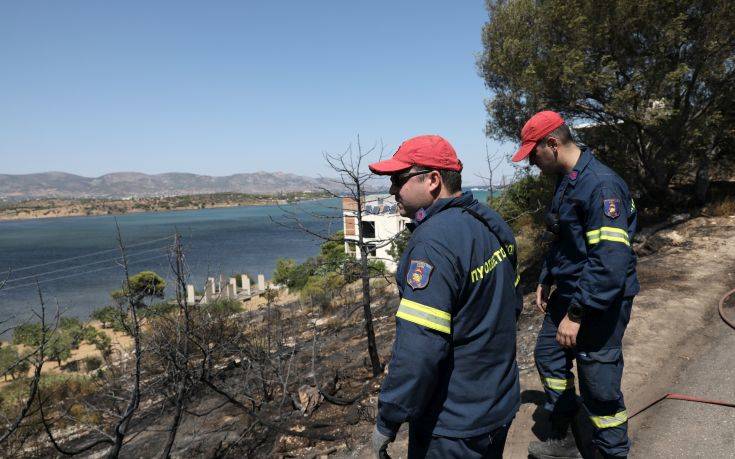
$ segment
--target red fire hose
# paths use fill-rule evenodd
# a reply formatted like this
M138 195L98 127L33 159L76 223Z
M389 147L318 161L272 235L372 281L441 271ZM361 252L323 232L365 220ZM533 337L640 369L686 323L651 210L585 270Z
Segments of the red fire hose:
M628 418L629 419L645 411L656 404L666 399L671 399L710 404L728 407L735 408L735 403L716 400L705 399L677 393L667 393L632 413ZM735 288L722 297L719 303L719 312L720 316L725 323L732 328L735 329L735 323L727 317L724 311L726 301L731 295L735 294Z

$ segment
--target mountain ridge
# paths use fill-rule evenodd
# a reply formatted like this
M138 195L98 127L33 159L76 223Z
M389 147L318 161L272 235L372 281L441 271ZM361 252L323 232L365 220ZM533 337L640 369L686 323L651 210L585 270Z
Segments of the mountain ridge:
M239 173L226 176L212 176L181 172L169 172L157 174L147 174L133 171L115 172L95 177L88 177L60 171L51 171L42 173L20 174L0 174L0 199L11 200L50 198L106 198L117 199L133 197L173 196L193 194L204 194L228 192L271 195L283 192L294 192L317 191L324 189L339 191L341 186L337 186L334 181L327 178L316 178L283 172L269 172Z

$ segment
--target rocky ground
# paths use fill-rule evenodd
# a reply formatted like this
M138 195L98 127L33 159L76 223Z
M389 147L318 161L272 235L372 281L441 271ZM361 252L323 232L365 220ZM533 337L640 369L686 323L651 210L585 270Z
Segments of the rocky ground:
M623 387L629 412L633 412L662 395L682 385L682 381L732 381L735 367L719 361L706 350L713 347L722 352L728 341L719 342L719 336L731 339L735 332L724 325L717 316L717 305L721 297L735 286L735 216L711 218L699 217L659 232L649 238L639 251L648 254L639 258L640 295L636 299L633 313L624 342L626 368L623 381ZM697 421L697 413L707 413L708 422L726 428L732 425L735 409L702 407L688 402L665 401L689 416L677 418L653 411L630 421L630 430L634 446L630 457L690 457L687 452L698 452L697 457L731 457L735 447L731 431L717 437L717 431L691 425ZM522 406L509 434L504 457L526 459L528 442L544 436L546 427L540 406L543 402L542 387L535 372L532 354L535 336L541 321L528 295L520 325L518 352L522 387ZM733 400L731 388L716 389L714 382L701 396ZM393 457L406 457L406 435L405 430L390 450ZM690 366L709 356L709 363L696 368ZM364 449L350 456L368 457ZM656 435L664 435L653 445L649 440ZM667 438L678 438L679 444L663 440ZM651 428L662 421L666 421L665 427Z
M207 389L193 394L173 450L173 457L370 457L366 444L374 424L375 409L380 380L370 377L360 308L352 307L330 314L304 316L295 310L284 314L284 320L306 324L292 338L293 362L288 396L263 405L253 416ZM630 413L662 394L678 387L677 378L686 373L688 382L696 377L706 381L714 373L733 370L711 362L700 370L691 366L724 335L714 328L719 325L716 309L719 298L735 286L735 221L734 217L695 218L651 236L639 250L648 254L638 260L642 290L634 305L634 311L625 340L626 369L623 384ZM518 359L521 368L522 406L508 438L506 457L525 458L528 442L544 433L544 423L539 407L542 402L542 391L533 364L532 351L541 316L530 303L529 297L519 325ZM164 407L151 404L146 412L145 403L134 434L123 450L124 457L148 457L160 454L170 416ZM666 451L667 441L651 446L650 426L663 425L657 417L666 414L652 409L630 422L634 444L633 457L680 457L680 450ZM381 361L388 360L394 331L395 295L390 292L372 306ZM306 416L297 408L290 396L298 397L300 387L307 399L315 376L331 394L350 403L335 404L316 396L309 402ZM690 429L686 424L673 423L670 427L690 439L693 434L706 437L691 440L706 443L707 429ZM221 385L245 401L244 393L238 392L238 375L222 372ZM406 457L405 428L390 449L392 457ZM728 412L711 411L713 422L727 421ZM718 393L713 386L709 398L727 398L730 393ZM308 434L311 438L285 434L284 429ZM680 411L694 409L685 402L678 402ZM98 451L88 457L101 457L105 451ZM719 457L716 451L703 457Z

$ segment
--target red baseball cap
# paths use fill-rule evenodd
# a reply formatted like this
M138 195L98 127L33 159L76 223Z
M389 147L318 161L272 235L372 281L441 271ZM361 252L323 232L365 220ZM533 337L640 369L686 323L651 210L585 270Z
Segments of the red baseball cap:
M552 131L565 123L563 119L558 113L551 111L541 111L532 116L525 124L521 131L521 147L512 157L512 162L519 162L526 158L530 153L536 144Z
M422 135L404 141L395 153L392 158L368 165L373 173L380 175L391 175L408 169L414 166L422 166L433 169L441 169L457 171L462 171L462 165L456 155L455 151L449 142L440 136L436 135Z

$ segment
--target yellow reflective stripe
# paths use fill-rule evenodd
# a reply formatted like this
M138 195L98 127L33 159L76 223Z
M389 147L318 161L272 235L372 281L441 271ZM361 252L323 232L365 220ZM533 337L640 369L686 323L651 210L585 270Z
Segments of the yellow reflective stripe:
M544 386L552 390L559 391L574 390L574 377L566 379L554 378L542 378L542 382Z
M451 315L447 312L406 299L402 299L396 316L413 323L438 331L449 334L451 333Z
M603 240L622 243L630 246L628 233L624 229L612 227L602 227L598 229L589 231L586 234L588 243L591 245L596 244Z
M622 410L624 411L619 412L612 416L589 416L594 426L601 429L615 427L619 426L623 424L628 421L627 410Z
M518 285L520 281L520 277L518 273L517 275L514 283L514 286L517 286Z

